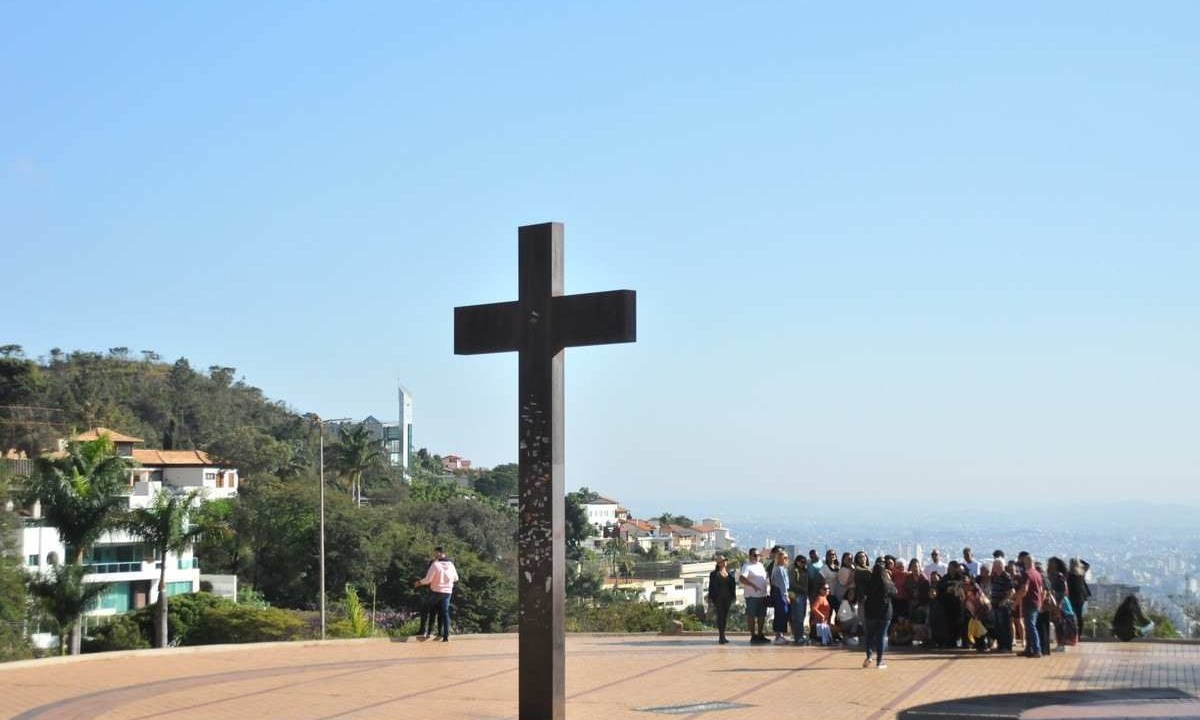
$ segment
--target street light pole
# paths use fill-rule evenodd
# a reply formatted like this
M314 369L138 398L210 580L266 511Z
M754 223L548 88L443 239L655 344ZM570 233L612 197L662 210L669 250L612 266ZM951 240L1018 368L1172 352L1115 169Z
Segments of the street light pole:
M326 639L326 581L325 540L325 487L324 464L324 425L331 422L346 422L351 418L342 418L323 420L317 415L316 419L319 435L319 464L320 486L319 535L319 566L320 620L320 636L322 640Z

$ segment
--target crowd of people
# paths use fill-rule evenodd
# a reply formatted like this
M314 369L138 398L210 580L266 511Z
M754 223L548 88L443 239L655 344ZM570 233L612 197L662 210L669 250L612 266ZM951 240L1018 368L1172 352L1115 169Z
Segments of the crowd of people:
M778 545L764 558L752 547L744 564L734 572L719 555L709 580L708 597L715 612L720 644L728 643L726 628L739 585L743 592L751 644L806 645L854 644L865 649L864 667L886 668L885 647L917 644L932 647L973 649L980 652L1014 652L1019 645L1024 657L1039 658L1051 654L1051 626L1060 651L1078 642L1080 623L1090 592L1086 579L1088 563L1078 558L1051 557L1043 564L1025 551L1010 561L1002 550L994 551L990 560L977 560L971 548L963 548L962 559L945 562L936 548L923 566L917 558L906 563L888 554L873 560L864 552L838 554L830 548L822 559L815 549L793 559ZM773 640L766 635L767 612L772 609Z

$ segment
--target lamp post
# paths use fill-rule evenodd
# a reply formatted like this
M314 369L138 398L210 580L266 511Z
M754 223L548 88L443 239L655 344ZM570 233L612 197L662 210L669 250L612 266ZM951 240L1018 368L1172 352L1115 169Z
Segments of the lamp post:
M349 422L351 418L339 418L322 420L319 416L314 416L319 431L319 464L320 486L319 535L319 562L320 622L321 640L326 639L326 603L325 550L325 487L324 464L324 425L333 422Z

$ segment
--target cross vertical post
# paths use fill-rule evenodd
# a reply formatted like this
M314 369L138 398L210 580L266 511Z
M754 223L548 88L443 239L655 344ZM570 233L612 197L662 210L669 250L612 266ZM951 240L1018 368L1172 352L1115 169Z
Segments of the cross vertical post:
M518 362L519 410L518 427L519 511L518 551L519 623L519 717L559 720L565 717L565 583L563 389L563 349L555 346L552 329L551 300L563 292L563 228L560 223L519 228L519 302L524 325Z
M636 294L630 290L563 296L563 227L559 222L519 227L519 264L518 301L455 308L455 354L474 354L519 351L518 406L519 529L518 533L519 643L519 717L523 720L565 720L565 575L564 416L563 401L564 353L566 347L636 341Z

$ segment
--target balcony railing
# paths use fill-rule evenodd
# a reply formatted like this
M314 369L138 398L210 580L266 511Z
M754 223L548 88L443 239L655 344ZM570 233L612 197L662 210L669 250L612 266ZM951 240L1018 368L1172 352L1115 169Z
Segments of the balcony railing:
M137 561L135 562L120 562L98 563L91 563L84 566L88 574L103 574L127 572L141 572L143 563Z
M193 558L189 559L182 559L178 560L178 569L184 570L187 569L195 569L199 568L199 562L198 558Z

